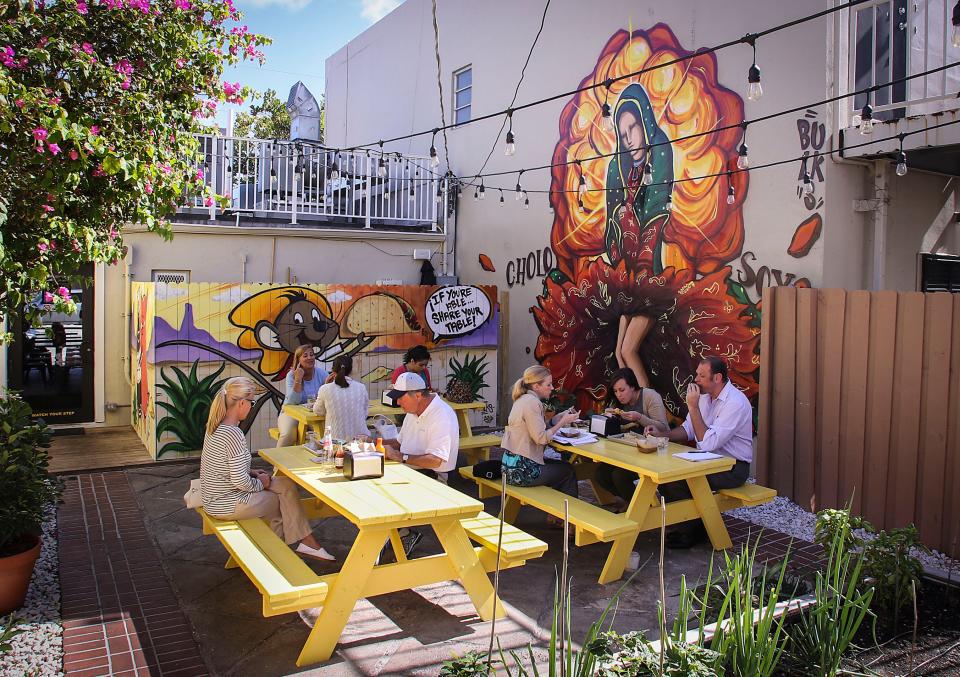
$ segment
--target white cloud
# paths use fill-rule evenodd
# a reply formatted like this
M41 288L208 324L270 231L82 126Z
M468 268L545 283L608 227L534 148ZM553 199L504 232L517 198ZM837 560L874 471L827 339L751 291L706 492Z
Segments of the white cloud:
M328 301L334 303L339 303L351 300L353 296L351 296L342 290L337 290L331 294L327 296Z
M361 15L372 23L380 20L399 5L402 0L361 0Z
M188 295L188 290L185 285L175 284L168 285L167 283L157 283L156 288L156 298L161 300L169 298L173 298Z
M226 291L211 297L211 300L217 302L225 302L238 303L252 295L241 287L239 286L232 286Z
M248 4L257 7L278 6L293 11L301 10L312 2L312 0L244 0L244 4Z

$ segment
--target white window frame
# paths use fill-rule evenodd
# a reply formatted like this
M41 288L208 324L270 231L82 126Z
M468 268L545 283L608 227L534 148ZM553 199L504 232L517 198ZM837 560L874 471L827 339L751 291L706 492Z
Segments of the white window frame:
M472 85L473 81L472 74L472 63L465 66L454 71L452 75L453 81L452 85L453 97L452 103L453 113L453 121L455 125L462 124L468 122L472 119ZM464 106L457 107L457 96L459 93L467 90L471 91L470 103ZM471 71L471 84L458 90L457 85L458 77L468 71ZM469 111L467 120L458 121L457 116L458 112L467 108Z

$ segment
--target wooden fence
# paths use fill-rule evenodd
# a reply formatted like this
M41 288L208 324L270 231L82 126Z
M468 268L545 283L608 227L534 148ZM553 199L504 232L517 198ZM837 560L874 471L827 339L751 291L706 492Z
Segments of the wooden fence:
M881 528L893 528L915 522L926 545L956 556L960 555L960 330L960 294L883 291L879 292L775 287L764 289L757 469L757 479L800 504L818 509L843 506L852 498L853 510Z

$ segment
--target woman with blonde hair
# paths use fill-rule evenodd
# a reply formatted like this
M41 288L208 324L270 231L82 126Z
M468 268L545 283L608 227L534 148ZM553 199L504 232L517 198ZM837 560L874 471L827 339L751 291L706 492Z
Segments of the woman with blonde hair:
M239 425L249 415L255 401L256 387L247 377L236 377L227 380L214 397L208 418L201 458L200 477L203 508L211 516L223 519L241 519L266 518L274 532L290 545L297 543L296 553L332 562L336 558L323 548L314 537L301 505L295 484L286 477L273 476L262 470L251 470L251 456L244 434Z
M286 394L283 405L308 403L312 406L320 388L328 379L328 373L321 367L317 365L313 345L305 344L296 348L293 357L292 367L286 376ZM301 440L298 439L299 429L297 420L281 412L278 418L278 424L279 434L277 446L282 447L298 444Z
M548 429L545 419L543 400L547 399L553 391L553 379L549 370L543 366L537 365L526 369L513 386L512 395L514 403L510 413L501 444L505 451L502 460L502 468L508 484L519 486L548 486L574 497L578 496L577 481L573 468L569 463L544 458L544 449L558 429L578 419L580 413L571 409L554 416Z

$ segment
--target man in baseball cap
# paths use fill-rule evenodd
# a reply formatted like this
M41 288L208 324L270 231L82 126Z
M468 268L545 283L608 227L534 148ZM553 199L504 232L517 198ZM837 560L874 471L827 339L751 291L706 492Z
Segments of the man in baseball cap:
M407 464L416 468L445 474L455 469L459 447L459 425L455 412L443 399L428 390L424 379L414 371L400 374L388 394L406 413L402 427L396 440L382 440L386 449L387 458Z

